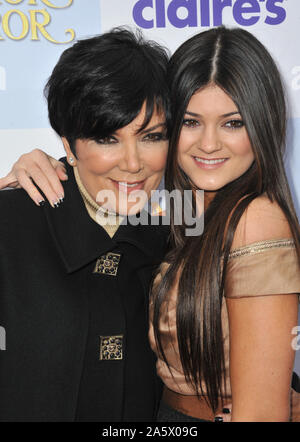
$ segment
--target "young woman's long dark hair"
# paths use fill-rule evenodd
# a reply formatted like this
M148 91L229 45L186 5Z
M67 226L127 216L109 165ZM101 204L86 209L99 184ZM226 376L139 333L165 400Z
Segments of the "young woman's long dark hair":
M181 192L195 187L178 165L177 156L178 142L185 112L192 95L207 85L216 84L229 95L241 113L253 149L255 160L247 172L217 192L205 213L205 231L200 237L185 237L186 226L171 225L173 248L168 258L170 265L160 284L153 291L154 313L153 322L158 349L167 363L159 335L159 319L162 303L168 299L168 294L178 272L180 272L177 303L177 332L180 355L186 380L192 383L198 395L202 395L204 383L209 402L213 410L217 409L219 396L224 393L225 379L223 341L221 319L221 311L227 261L237 225L243 213L252 200L265 193L271 201L276 201L286 215L295 241L297 253L300 258L300 238L299 227L284 168L283 157L286 128L286 110L284 93L279 73L273 59L263 45L251 34L245 30L220 27L199 34L186 41L172 56L169 65L169 82L171 90L171 102L174 121L166 172L166 188L170 191L178 188Z

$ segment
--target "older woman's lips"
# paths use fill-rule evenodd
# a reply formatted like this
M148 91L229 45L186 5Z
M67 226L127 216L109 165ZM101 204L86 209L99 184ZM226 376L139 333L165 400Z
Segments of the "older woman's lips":
M228 159L229 158L219 158L209 159L197 157L193 157L194 162L197 166L198 167L205 170L212 170L217 169L223 166Z
M115 185L117 189L125 193L130 193L134 191L143 189L145 181L146 180L141 181L131 182L122 181L118 181L112 180L113 184Z

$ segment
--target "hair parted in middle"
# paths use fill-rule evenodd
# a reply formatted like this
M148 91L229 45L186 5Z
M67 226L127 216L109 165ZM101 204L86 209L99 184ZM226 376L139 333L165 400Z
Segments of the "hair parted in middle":
M237 224L248 205L257 197L265 192L271 201L276 201L287 217L295 242L297 253L300 258L300 239L299 226L285 172L283 159L286 129L286 104L281 78L275 63L265 47L251 33L239 28L229 29L222 26L195 35L180 46L170 59L168 73L173 121L166 171L166 187L170 192L174 189L185 190L196 188L178 164L178 144L184 116L191 97L206 86L217 85L233 100L243 119L254 154L254 162L244 174L218 191L204 214L204 233L198 237L185 237L186 225L171 225L173 249L167 258L170 265L160 284L153 290L154 312L153 322L158 349L167 364L161 343L159 328L160 311L179 271L180 275L179 282L176 315L178 343L181 361L186 379L192 383L198 395L206 394L213 411L219 407L218 400L225 388L224 351L221 318L221 312L227 262Z
M164 113L168 130L170 118L168 86L166 80L166 74L169 57L167 50L155 42L145 40L139 30L135 32L123 27L119 27L99 36L81 40L63 52L48 81L44 90L48 103L48 112L51 125L58 135L66 137L72 147L76 139L92 139L96 141L100 138L106 137L133 121L139 113L144 102L146 102L146 115L141 131L147 126L151 119L153 112Z

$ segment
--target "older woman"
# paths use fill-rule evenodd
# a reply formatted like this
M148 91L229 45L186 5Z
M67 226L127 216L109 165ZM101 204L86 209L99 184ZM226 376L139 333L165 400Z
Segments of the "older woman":
M0 223L0 324L6 329L7 349L0 353L0 420L5 421L133 421L154 419L160 392L160 385L155 373L155 357L148 343L147 324L148 288L154 266L161 261L166 249L166 227L130 224L130 217L141 211L144 201L134 205L134 194L139 192L148 196L159 184L163 176L167 150L168 97L165 76L168 58L164 50L154 43L148 42L126 30L116 30L102 36L80 41L64 52L54 69L46 87L50 123L62 139L67 158L64 162L69 178L64 184L66 199L59 209L55 210L48 204L38 207L33 205L23 190L3 191L0 195L1 218ZM102 208L96 203L98 191L109 189L117 207ZM58 207L58 200L53 200L52 205Z

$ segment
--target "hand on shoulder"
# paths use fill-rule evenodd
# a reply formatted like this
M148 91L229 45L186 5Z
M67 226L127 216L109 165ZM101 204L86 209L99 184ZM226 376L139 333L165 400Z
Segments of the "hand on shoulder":
M7 187L16 188L23 188L38 207L44 200L44 198L37 188L40 189L53 207L64 197L64 190L59 180L65 181L67 178L65 167L63 163L58 161L39 149L35 149L30 152L21 156L14 164L10 172L4 177L0 178L0 189L3 189Z

